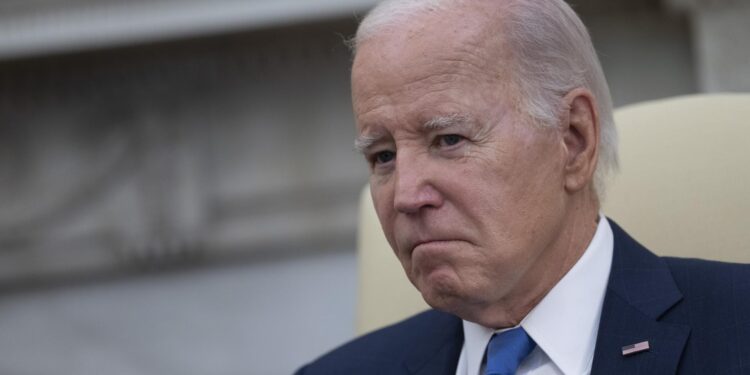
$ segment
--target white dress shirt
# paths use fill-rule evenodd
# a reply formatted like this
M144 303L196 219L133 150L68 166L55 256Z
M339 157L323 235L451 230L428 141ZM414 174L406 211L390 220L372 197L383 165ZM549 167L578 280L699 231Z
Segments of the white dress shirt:
M521 364L517 371L516 375L571 375L590 374L600 318L606 288L610 272L614 245L611 227L605 217L601 214L595 234L583 255L570 270L529 313L520 324L537 345L531 353ZM460 355L456 375L482 375L483 369L482 363L486 347L491 337L496 331L468 321L463 321L465 341Z

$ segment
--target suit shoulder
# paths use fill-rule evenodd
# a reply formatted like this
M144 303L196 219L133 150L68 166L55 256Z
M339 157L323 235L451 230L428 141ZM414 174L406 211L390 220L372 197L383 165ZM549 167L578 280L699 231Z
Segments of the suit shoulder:
M710 327L715 328L727 322L733 322L742 317L750 316L750 265L694 259L670 258L664 258L683 297L681 304L683 312L689 312L690 322L693 327Z
M700 291L705 292L715 289L720 289L724 290L731 289L743 289L750 293L750 264L734 263L697 259L665 257L664 260L670 269L673 276L683 292L688 292L697 287Z
M683 359L680 373L710 374L729 373L744 373L749 367L743 367L742 358L746 358L750 347L750 322L747 318L750 314L750 265L693 259L665 258L683 298L663 320L690 327L690 338L683 354Z
M443 340L461 330L461 320L452 315L434 310L428 310L393 325L380 329L357 338L325 354L300 370L297 374L340 374L363 373L363 369L367 369L368 373L390 373L389 369L400 366L405 356L422 343Z

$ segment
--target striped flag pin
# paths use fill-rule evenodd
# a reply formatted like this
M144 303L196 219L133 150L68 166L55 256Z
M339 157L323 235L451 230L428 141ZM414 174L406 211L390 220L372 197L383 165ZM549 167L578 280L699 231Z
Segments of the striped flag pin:
M624 346L622 348L622 354L623 356L627 356L638 353L650 350L650 346L648 341L644 341L635 344Z

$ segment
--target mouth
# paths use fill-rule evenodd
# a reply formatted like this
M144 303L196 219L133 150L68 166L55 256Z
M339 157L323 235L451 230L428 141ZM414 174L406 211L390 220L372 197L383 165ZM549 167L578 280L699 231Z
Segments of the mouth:
M434 248L449 244L458 242L460 240L450 239L436 239L432 240L424 240L416 242L411 248L411 253L416 251L422 249Z

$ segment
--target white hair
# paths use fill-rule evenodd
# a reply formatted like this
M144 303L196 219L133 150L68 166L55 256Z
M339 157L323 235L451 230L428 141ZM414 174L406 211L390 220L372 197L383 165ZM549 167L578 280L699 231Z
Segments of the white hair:
M614 122L611 96L603 71L586 28L573 9L562 0L495 0L502 4L504 38L512 49L514 74L513 81L520 94L520 110L531 118L537 124L545 126L557 126L564 109L563 97L573 89L582 87L591 91L595 99L600 124L599 157L594 177L594 187L600 199L603 199L606 179L609 173L618 168L617 134ZM416 15L447 9L461 3L471 3L473 0L386 0L379 3L362 21L352 42L353 49L377 33L397 24L408 22Z

